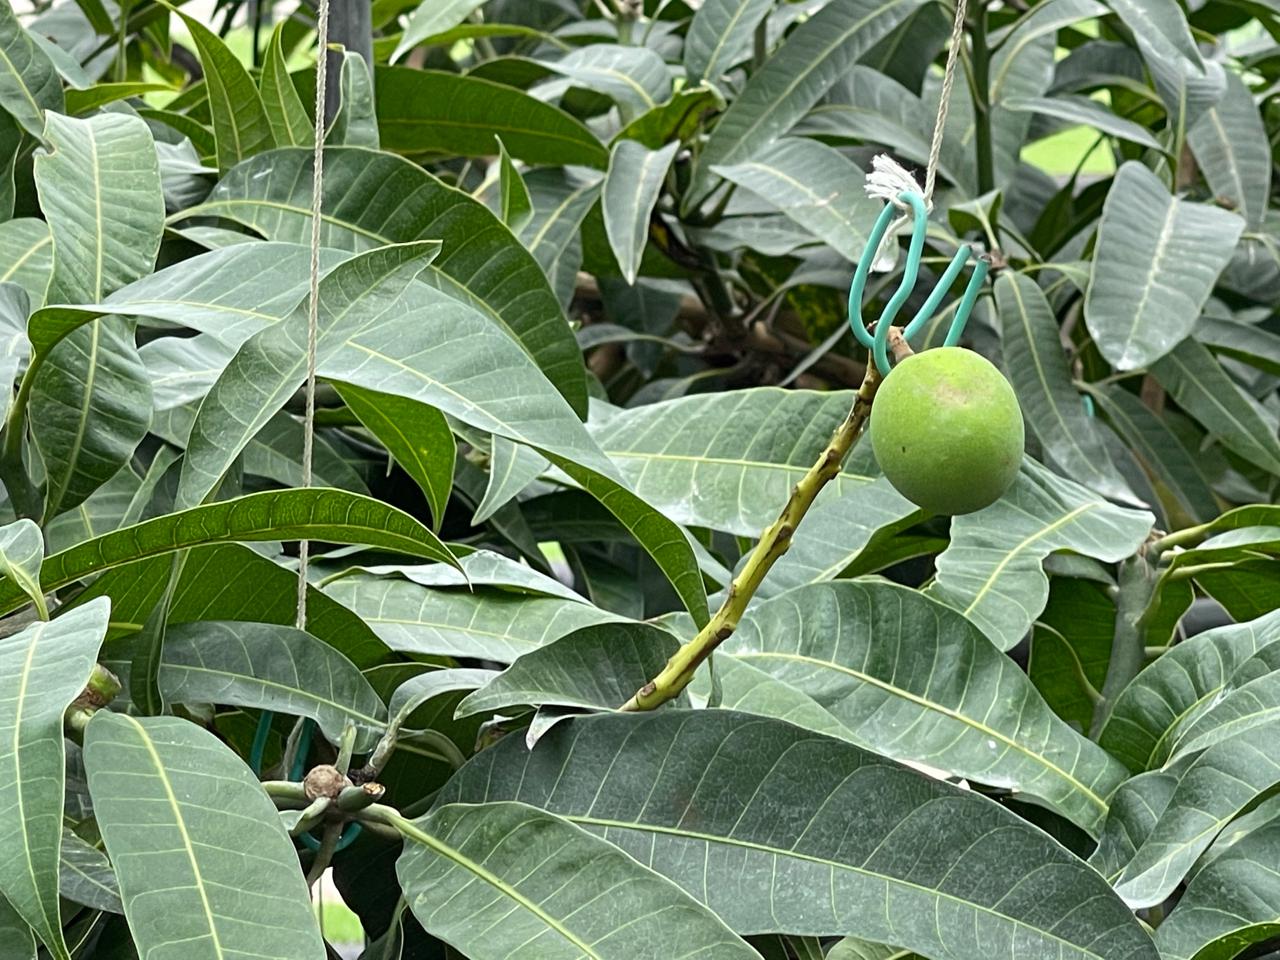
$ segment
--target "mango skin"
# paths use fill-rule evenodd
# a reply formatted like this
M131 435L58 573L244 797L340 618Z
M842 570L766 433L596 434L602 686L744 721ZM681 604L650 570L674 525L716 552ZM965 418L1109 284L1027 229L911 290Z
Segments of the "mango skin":
M1018 402L1011 385L994 365L974 351L958 347L937 347L908 357L892 368L875 395L869 422L870 439L879 465L894 488L911 502L935 514L960 515L978 511L998 500L1013 483L1023 457L1025 428Z

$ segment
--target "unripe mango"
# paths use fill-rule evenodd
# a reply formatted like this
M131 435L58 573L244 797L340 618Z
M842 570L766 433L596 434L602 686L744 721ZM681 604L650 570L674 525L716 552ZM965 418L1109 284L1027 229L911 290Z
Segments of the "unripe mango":
M1015 480L1023 456L1024 423L1014 390L998 369L979 354L960 347L940 347L909 356L894 366L882 383L874 399L869 424L872 445L882 471L898 492L915 504L936 514L956 515L974 512L996 502Z

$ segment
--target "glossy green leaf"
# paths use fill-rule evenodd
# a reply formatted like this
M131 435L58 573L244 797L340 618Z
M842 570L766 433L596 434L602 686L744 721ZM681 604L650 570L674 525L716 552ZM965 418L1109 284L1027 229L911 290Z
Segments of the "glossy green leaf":
M1046 555L1064 549L1112 563L1127 557L1146 539L1154 520L1151 513L1115 506L1026 458L1013 487L994 506L951 520L951 545L936 559L937 577L926 593L963 612L1003 651L1019 643L1048 599L1048 578L1041 565Z
M53 63L19 21L11 3L4 3L0 8L0 105L32 136L39 138L44 135L46 110L61 113L65 111L61 81Z
M283 50L283 31L287 21L280 21L274 29L263 59L262 71L259 83L261 100L275 143L281 146L309 146L314 144L314 126L290 77Z
M635 141L623 140L614 147L602 191L602 205L605 229L615 256L627 282L635 282L649 234L650 219L668 170L679 144L672 143L656 151L650 151Z
M579 234L580 227L598 199L601 185L596 178L577 185L562 177L533 179L538 176L536 170L525 182L530 185L534 204L534 216L520 233L520 238L541 266L562 305L566 306L572 301L577 274L582 258L582 246Z
M338 744L347 723L356 727L355 752L366 752L386 725L386 709L359 669L334 648L305 631L273 624L202 620L168 627L159 674L159 686L168 703L211 703L253 708L312 718L330 741Z
M622 410L609 410L589 422L591 434L639 495L681 523L747 536L757 536L777 515L794 485L810 468L852 405L852 393L824 393L763 387L694 396ZM820 502L864 489L873 479L848 465L826 488Z
M1187 338L1152 366L1152 373L1181 406L1227 447L1256 465L1272 473L1280 473L1280 441L1277 437L1276 417L1234 382L1207 348L1192 338Z
M294 849L269 798L244 763L212 734L187 721L173 717L135 718L102 710L88 725L84 753L95 814L117 875L126 916L140 954L180 954L192 960L218 960L234 956L270 956L279 960L322 960L325 951Z
M1182 444L1165 419L1157 415L1137 397L1120 387L1113 385L1102 389L1091 389L1090 393L1099 403L1101 409L1145 466L1160 490L1166 490L1192 521L1207 522L1218 514L1218 501L1198 462Z
M477 8L483 4L484 0L427 0L416 6L390 59L396 61L427 37L443 32L460 24Z
M786 721L804 729L857 744L861 743L854 733L810 695L745 659L717 649L709 670L699 671L689 689L692 696L723 709ZM718 700L712 697L718 690Z
M724 649L740 660L762 670L812 698L831 713L862 747L904 761L920 763L974 781L1010 789L1036 798L1095 835L1107 810L1107 797L1127 776L1123 766L1056 717L1018 666L989 643L982 633L962 616L915 591L872 581L848 581L797 588L753 608Z
M496 960L519 953L548 958L584 957L593 960L679 960L694 956L717 960L750 960L758 955L713 913L672 882L639 863L609 843L552 814L518 803L448 805L402 827L406 847L397 862L397 874L412 912L426 930L479 960ZM677 943L670 940L672 930L680 930Z
M1040 441L1045 454L1075 480L1103 496L1134 503L1134 495L1110 459L1099 425L1087 415L1079 393L1075 389L1061 343L1058 324L1047 298L1035 280L1025 274L1005 273L996 280L995 293L1000 326L1003 367L1008 373L1031 430Z
M700 156L686 206L700 202L714 184L710 172L714 166L742 163L786 133L859 58L910 14L916 7L916 0L834 0L795 29L767 62L753 73L742 91L718 122Z
M321 241L325 246L360 252L381 245L465 234L472 242L448 245L420 279L484 312L494 325L507 331L527 352L579 413L586 413L586 388L581 356L562 311L537 262L486 207L405 160L359 147L326 149L324 186L326 214ZM306 243L310 236L310 193L304 174L312 160L309 150L277 151L238 167L215 188L208 201L187 214L220 216L251 226L271 239ZM493 151L491 135L484 150Z
M113 913L123 913L118 884L113 870L105 854L67 829L63 834L60 853L59 893L63 898L100 910Z
M1111 883L1115 882L1136 851L1150 834L1177 786L1179 776L1163 771L1151 771L1136 775L1123 783L1113 796L1097 847L1088 862Z
M444 694L479 689L499 674L494 670L471 668L454 668L429 671L410 678L395 689L389 700L388 710L389 716L385 736L394 740L399 736L415 711L431 700Z
M865 194L863 171L836 150L812 139L784 138L740 163L714 167L714 172L751 191L851 261L859 259L882 205Z
M526 596L504 592L429 588L401 579L356 575L341 578L325 586L327 595L357 613L391 649L406 653L511 662L517 657L584 626L624 619L585 602L558 597Z
M414 400L347 384L339 384L336 388L344 403L387 450L393 460L409 474L426 497L437 529L442 522L452 487L457 445L447 421L438 410Z
M1280 784L1280 761L1274 755L1275 730L1264 726L1251 728L1210 748L1190 763L1182 774L1166 808L1114 884L1117 891L1134 909L1160 903L1175 889L1222 828L1262 794Z
M52 239L48 225L42 220L31 218L17 218L0 223L0 282L13 282L26 291L34 308L44 303L52 272Z
M37 960L36 940L30 927L13 909L4 898L0 895L0 949L4 950L4 956L13 960Z
M714 82L742 61L750 52L757 26L769 13L774 6L774 0L707 0L697 9L685 39L683 62L690 81L706 78Z
M339 106L326 135L326 144L360 146L376 149L381 145L375 111L373 80L368 65L362 56L354 51L343 50L340 77L340 97Z
M528 448L495 435L491 437L488 482L483 499L477 505L472 520L473 527L483 523L505 506L549 467L547 460Z
M612 841L704 902L737 931L859 936L874 941L893 941L927 955L976 959L1002 954L1119 960L1155 960L1155 949L1137 922L1099 876L1031 825L982 797L936 781L846 743L804 731L792 725L722 710L669 711L645 715L603 715L560 722L530 750L511 736L473 758L442 791L437 804L515 800L544 808ZM858 829L850 830L850 811L858 811ZM1087 899L1089 911L1073 909Z
M546 66L566 79L559 81L551 81L538 87L536 92L541 96L556 95L571 86L609 97L617 104L623 122L628 123L670 99L672 86L670 75L661 55L644 46L597 43L573 49L557 60L546 62Z
M449 562L449 553L433 534L409 515L382 502L342 491L317 488L261 492L160 516L92 539L46 558L42 571L42 584L47 593L88 576L135 561L205 544L249 541L309 540L366 545ZM9 583L0 583L0 613L20 608L26 594Z
M606 623L585 627L517 658L505 671L462 701L457 708L457 716L494 712L521 705L548 705L600 709L617 709L651 678L657 675L681 642L667 630L647 623Z
M423 586L434 587L462 587L491 586L515 593L559 597L580 602L587 602L583 596L561 582L520 562L490 550L479 550L459 557L459 569L440 563L413 565L399 564L348 568L377 576L396 575ZM329 582L335 582L340 577L332 577Z
M503 221L517 236L533 215L532 201L522 176L499 138L500 212Z
M1242 666L1223 689L1220 700L1180 730L1170 764L1204 751L1247 730L1273 723L1280 714L1280 645L1273 644L1260 650L1253 660ZM1251 663L1265 658L1268 672L1252 679L1241 678L1240 673L1248 668Z
M166 83L134 82L99 83L84 90L70 89L66 91L67 113L74 115L82 115L91 113L99 108L121 100L138 98L146 94L164 92L175 93L175 89Z
M62 832L64 765L63 713L87 683L107 628L109 603L99 601L65 613L52 622L38 622L0 640L0 742L0 810L4 811L6 828L0 841L0 894L35 932L53 957L65 960L69 957L59 923L59 854Z
M1001 105L1007 110L1030 112L1064 121L1071 124L1086 125L1100 132L1155 150L1163 150L1163 146L1145 127L1117 115L1098 101L1080 96L1057 96L1053 97L1014 97L1004 99Z
M175 504L180 508L194 507L216 492L223 477L247 444L308 379L309 299L279 323L263 329L244 342L203 401L191 429ZM402 307L402 294L441 248L437 242L428 241L377 248L345 261L320 281L316 339L316 362L319 367L351 337Z
M179 12L196 46L203 69L216 146L217 167L225 172L247 158L276 146L276 138L261 96L248 71L220 37L197 19Z
M1170 755L1178 735L1217 700L1236 668L1250 659L1261 648L1280 639L1280 612L1251 623L1221 626L1180 643L1143 670L1119 696L1100 736L1100 744L1136 773L1163 765Z
M492 156L495 135L500 136L513 157L531 164L576 164L604 168L608 153L590 129L569 114L522 91L489 80L443 72L384 66L376 71L377 119L384 149L409 154L434 151L456 156Z
M29 597L36 607L42 619L48 619L48 613L40 582L40 571L44 556L44 540L39 526L31 519L22 519L0 527L0 574Z
M1085 323L1103 356L1121 371L1142 367L1161 359L1190 333L1220 273L1227 264L1244 227L1243 219L1219 208L1173 197L1159 178L1137 162L1127 162L1118 172L1103 208L1096 251L1084 308Z
M1274 866L1280 854L1280 821L1273 821L1242 837L1195 875L1174 909L1159 927L1155 939L1162 956L1170 960L1230 960L1244 953L1252 946L1280 935L1280 886Z
M1215 104L1207 108L1187 131L1187 143L1218 202L1227 202L1244 217L1250 229L1260 227L1267 209L1271 182L1271 162L1266 145L1266 132L1251 92L1234 72L1226 71L1226 94Z

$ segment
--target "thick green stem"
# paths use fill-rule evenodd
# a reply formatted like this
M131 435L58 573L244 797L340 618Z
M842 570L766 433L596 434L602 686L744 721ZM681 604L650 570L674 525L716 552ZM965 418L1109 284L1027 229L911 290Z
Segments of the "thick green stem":
M31 482L23 461L23 441L25 434L26 411L33 387L38 362L34 357L20 383L18 392L10 409L5 425L5 435L3 448L0 452L0 477L7 490L16 515L38 521L42 511L39 492Z
M1101 694L1101 702L1096 705L1090 733L1091 738L1097 739L1111 712L1119 695L1142 669L1145 663L1147 625L1144 618L1158 580L1158 574L1143 551L1123 562L1120 567L1116 605L1115 628L1109 662Z
M987 41L987 12L984 4L978 3L971 19L970 34L972 42L971 69L971 87L975 121L975 143L977 167L978 193L982 195L991 192L995 187L990 96L990 59Z
M637 691L620 709L626 711L650 710L673 699L690 683L697 669L734 631L754 595L772 567L789 549L793 535L822 488L839 473L843 460L864 429L880 379L876 365L868 360L864 380L850 411L815 462L797 484L779 516L762 535L739 574L732 581L720 609L692 640L683 645L670 659L661 672ZM909 351L902 339L891 331L896 353Z

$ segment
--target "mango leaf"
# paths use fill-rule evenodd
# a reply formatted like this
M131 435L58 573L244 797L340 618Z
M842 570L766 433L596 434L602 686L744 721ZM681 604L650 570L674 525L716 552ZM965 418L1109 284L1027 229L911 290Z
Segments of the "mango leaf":
M373 82L368 65L360 54L350 50L343 50L339 80L339 105L326 134L326 144L360 146L376 149L381 145L375 113Z
M534 179L539 172L551 174L559 171L536 171L525 181L531 185L534 207L533 217L520 233L520 239L541 266L560 303L567 307L573 296L577 272L582 260L582 247L579 230L599 196L601 184L597 178L575 185L563 177Z
M710 170L715 166L742 163L786 133L859 58L907 17L918 6L916 0L833 0L790 33L781 47L749 79L745 87L717 123L698 160L684 206L687 210L701 202L714 185Z
M1207 108L1187 131L1187 141L1206 180L1220 203L1226 201L1244 217L1249 229L1258 229L1266 213L1271 181L1271 165L1268 153L1264 148L1266 132L1252 95L1237 74L1226 70L1226 93L1217 103Z
M0 895L0 948L5 951L4 956L13 960L37 960L37 946L31 927L17 914L4 898Z
M1171 960L1228 960L1245 952L1249 946L1274 938L1280 931L1280 886L1272 866L1280 855L1280 821L1274 820L1243 836L1196 873L1174 909L1159 926L1155 939L1162 956Z
M326 594L360 616L391 649L406 653L511 662L519 656L584 626L626 619L579 600L540 596L524 596L503 591L439 589L426 587L401 579L356 575L341 578L324 586Z
M387 450L393 460L401 466L417 484L426 498L438 531L451 493L456 456L456 442L446 419L436 409L410 399L348 384L339 384L336 389L347 407Z
M1233 737L1246 730L1273 723L1280 713L1280 645L1272 644L1261 649L1255 657L1240 668L1223 689L1221 699L1191 723L1183 725L1169 763L1175 764L1184 757L1190 757ZM1251 664L1266 657L1268 673L1248 680L1239 677Z
M1163 357L1191 332L1218 277L1231 258L1245 223L1241 217L1218 208L1172 197L1161 180L1141 164L1133 161L1121 165L1104 204L1084 311L1087 327L1103 356L1120 371L1146 366Z
M602 192L602 206L606 234L623 275L629 284L635 283L649 233L649 223L666 175L679 144L674 142L656 151L651 151L635 141L623 140L614 145Z
M648 680L657 675L681 644L678 639L666 629L643 623L604 623L580 629L515 659L505 671L460 702L455 715L461 717L522 705L573 707L606 710L619 708Z
M1116 384L1101 388L1092 388L1089 392L1098 402L1103 412L1138 457L1161 490L1166 490L1193 522L1207 522L1217 516L1219 507L1217 499L1195 458L1182 444L1165 419L1158 416L1137 397Z
M1088 862L1111 883L1115 882L1136 851L1150 834L1160 816L1166 808L1178 783L1178 775L1163 771L1151 771L1136 775L1124 783L1111 798L1111 803L1097 847Z
M1280 337L1257 325L1205 316L1194 331L1195 338L1220 354L1232 357L1273 375L1280 374Z
M1039 439L1046 455L1072 478L1104 496L1134 503L1134 496L1109 457L1099 425L1087 415L1063 355L1058 324L1050 304L1038 284L1032 278L1020 273L1004 273L996 280L995 293L1000 326L1003 367L1007 371L1031 429Z
M494 960L527 950L529 956L580 956L600 960L696 956L717 960L750 960L759 956L711 911L666 878L635 861L613 845L552 814L518 803L496 803L473 806L451 805L438 808L419 820L399 824L407 842L395 868L408 904L424 929L479 960ZM690 949L675 953L666 938L676 928Z
M936 559L937 577L926 593L963 612L1003 651L1018 644L1046 603L1049 582L1041 563L1052 551L1068 550L1111 563L1129 556L1147 536L1155 519L1147 512L1114 506L1027 458L1012 488L990 508L952 519L950 546Z
M271 801L244 763L212 734L187 721L173 717L136 718L100 710L86 730L84 756L96 818L118 878L125 913L139 954L164 954L176 950L193 960L213 960L238 954L266 955L283 960L322 960L325 951L296 854Z
M180 508L194 507L216 492L223 477L252 437L258 433L307 379L310 299L279 323L263 329L244 342L203 401L191 429L175 503ZM346 340L401 306L401 297L420 271L439 253L440 243L427 241L376 248L342 263L320 281L316 338L318 366Z
M84 90L70 89L65 92L67 104L67 113L73 115L83 115L91 113L99 108L121 100L132 99L150 93L177 93L169 84L131 81L132 82L98 83Z
M1280 473L1280 440L1276 436L1276 418L1256 400L1238 387L1207 348L1193 338L1187 338L1152 366L1152 373L1181 406L1227 447L1251 462L1272 473Z
M281 146L311 146L314 142L314 127L289 74L283 50L283 31L288 21L280 21L274 29L264 57L259 85L261 100L275 143Z
M557 60L545 62L547 67L566 79L541 84L535 91L540 97L555 97L572 86L611 98L617 105L623 123L628 123L668 100L671 95L671 78L662 57L654 51L643 46L596 43L573 49Z
M377 500L342 491L315 488L260 492L161 516L94 538L46 558L42 571L42 586L47 592L128 563L200 545L244 541L308 540L367 545L445 561L451 556L435 535L406 513ZM0 614L16 609L24 604L25 593L10 583L0 581Z
M824 393L765 387L693 396L620 410L611 410L588 423L591 434L639 495L680 523L754 537L777 516L794 485L812 465L852 405L853 395L847 392ZM822 502L865 488L873 479L847 464L820 497Z
M1083 96L1060 96L1051 97L1017 97L1005 98L1000 105L1005 109L1022 112L1030 112L1064 121L1073 125L1085 125L1103 133L1156 150L1164 150L1162 144L1144 127L1132 121L1118 116L1103 104Z
M99 601L68 612L53 621L36 623L0 640L0 735L6 747L0 755L0 810L4 811L6 828L0 841L0 895L36 933L53 958L70 958L60 929L58 895L59 859L64 799L64 762L63 713L82 691L91 672L108 625L109 603Z
M20 23L11 3L4 3L0 8L0 104L28 133L37 138L43 137L45 128L45 111L65 112L61 80L49 57Z
M198 51L204 74L216 146L217 167L225 172L247 158L276 146L276 138L261 96L248 71L220 37L198 20L179 11L179 15L190 33Z
M727 652L804 693L831 713L862 747L899 760L924 764L957 776L1033 796L1095 835L1107 810L1107 797L1128 776L1123 766L1056 717L1016 663L996 650L970 621L916 591L878 582L847 581L797 588L752 608L725 648ZM938 684L935 665L944 663L961 684Z
M393 63L426 38L458 26L477 8L483 4L484 0L429 0L419 4L411 15L400 40L390 58Z
M518 738L508 737L470 760L441 792L437 804L517 801L540 806L608 839L680 885L743 934L762 932L858 936L873 941L890 941L927 955L979 960L997 953L1049 954L1075 960L1156 960L1154 948L1138 923L1097 874L1027 822L984 798L927 777L848 744L781 722L722 710L672 711L643 715L602 715L559 722L530 752ZM861 811L858 831L847 830L850 810ZM1000 853L982 839L998 831ZM1071 910L1088 899L1090 911ZM776 816L781 803L792 815ZM814 898L817 887L832 895ZM970 882L978 870L984 883Z
M388 709L389 717L384 738L394 742L415 711L431 700L448 693L479 689L499 674L496 670L469 668L451 668L429 671L410 678L396 688L390 697Z
M325 160L323 245L355 252L387 244L465 234L472 242L448 245L420 279L479 310L519 342L580 415L586 412L586 387L581 355L564 315L537 262L485 206L405 160L356 146L326 149ZM273 152L242 165L221 181L206 203L185 212L184 216L220 216L245 224L272 239L306 243L310 236L309 150L295 149ZM484 146L486 153L494 148L491 136Z
M349 568L343 575L354 573L365 573L377 576L395 575L424 586L437 587L457 587L494 586L513 593L559 597L583 603L587 602L583 596L553 577L537 571L522 563L490 550L479 550L459 557L459 569L437 563L416 565L390 564ZM336 582L338 575L327 579L331 582Z
M773 0L706 0L697 10L687 32L683 53L683 61L690 83L705 78L715 83L749 54L757 25L764 20L774 6Z
M512 442L495 434L491 439L488 480L483 499L477 504L471 525L476 526L486 521L500 510L538 477L546 471L549 465L547 460L528 448Z
M171 624L167 630L158 682L167 703L211 703L260 709L313 719L331 743L338 743L348 723L356 728L355 752L366 753L386 725L386 708L357 667L332 646L304 631L273 624L205 620L182 624Z
M40 585L40 571L44 556L44 541L39 526L31 519L22 519L0 527L0 573L30 598L42 620L48 620L49 616L43 592Z
M1273 754L1276 731L1265 726L1248 729L1210 748L1190 762L1181 776L1167 806L1114 884L1117 893L1135 909L1162 902L1179 884L1222 828L1264 793L1280 783L1280 763Z
M717 649L709 671L699 671L688 689L692 697L720 708L783 720L802 728L856 744L861 741L829 711L812 697L770 673L765 668Z
M882 204L865 195L863 171L835 149L809 138L783 138L739 164L714 166L713 172L750 191L853 262L859 260Z
M1218 627L1178 644L1143 670L1120 695L1099 737L1100 744L1135 773L1161 766L1168 760L1178 736L1216 701L1235 670L1267 644L1280 640L1280 611L1252 622Z
M53 241L53 274L49 297L64 302L97 302L119 287L151 271L159 246L165 213L152 135L143 121L126 115L104 113L83 121L50 114L45 135L54 151L35 158L35 181ZM33 435L47 468L45 519L77 505L118 471L147 432L151 413L150 390L137 354L131 327L122 320L111 320L77 332L26 375L33 378L30 413Z
M589 128L567 113L520 90L477 77L403 67L378 67L375 76L377 118L384 150L410 154L438 152L456 156L492 156L495 134L500 136L512 156L531 164L574 164L602 168L607 164L607 151Z
M26 291L34 308L43 304L52 274L52 240L49 228L45 221L32 218L17 218L0 223L0 282L13 282Z
M60 853L59 893L64 898L95 909L118 914L123 913L118 886L113 869L104 854L69 830L64 830Z
M527 186L499 137L500 214L503 221L517 236L533 216L533 206Z

